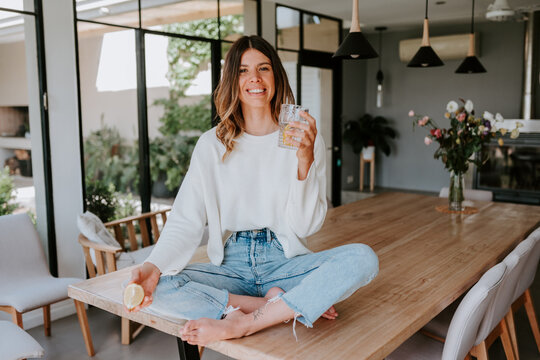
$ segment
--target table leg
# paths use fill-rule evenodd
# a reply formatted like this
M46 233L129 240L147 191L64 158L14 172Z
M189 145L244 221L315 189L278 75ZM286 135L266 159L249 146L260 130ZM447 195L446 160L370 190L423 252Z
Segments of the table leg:
M194 345L191 345L186 342L182 341L182 339L178 337L177 338L178 348L179 352L179 356L180 360L200 360L198 346Z

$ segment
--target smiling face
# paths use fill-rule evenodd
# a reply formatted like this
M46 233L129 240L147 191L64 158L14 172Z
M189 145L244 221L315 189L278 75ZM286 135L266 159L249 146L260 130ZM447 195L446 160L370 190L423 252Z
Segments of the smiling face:
M274 75L272 67L271 60L261 52L255 49L248 49L242 54L239 75L239 85L240 91L239 98L243 108L246 106L253 107L266 107L270 108L270 104L275 92L275 86Z

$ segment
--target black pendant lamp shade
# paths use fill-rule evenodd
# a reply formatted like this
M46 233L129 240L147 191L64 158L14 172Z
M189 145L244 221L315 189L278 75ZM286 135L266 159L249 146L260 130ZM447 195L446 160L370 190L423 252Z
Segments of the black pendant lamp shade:
M421 46L415 55L407 65L409 67L432 67L445 65L442 61L432 48L429 41L429 32L428 9L428 0L426 0L425 17L423 27L423 36Z
M428 45L426 46L421 46L415 55L407 65L409 67L432 67L445 65L432 48L432 47Z
M358 20L358 0L353 0L353 7L352 22L350 32L333 56L333 58L344 59L364 59L373 58L379 56L364 36L361 31Z
M473 55L474 56L467 56L460 65L455 72L456 73L468 74L477 73L483 73L487 72L486 70L477 58L477 57Z
M470 32L469 37L469 47L468 51L467 56L456 70L455 73L465 74L482 73L487 72L475 55L475 48L474 25L474 0L472 2L471 34Z
M379 56L364 36L362 32L350 32L345 39L336 52L333 56L334 58L351 59L365 59L378 57Z

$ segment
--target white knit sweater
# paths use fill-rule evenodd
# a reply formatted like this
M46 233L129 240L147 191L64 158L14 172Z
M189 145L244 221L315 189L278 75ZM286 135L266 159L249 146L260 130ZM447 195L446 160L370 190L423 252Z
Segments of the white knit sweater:
M298 180L296 151L278 147L278 131L262 136L255 136L244 133L236 141L234 149L223 163L222 158L226 147L217 139L214 127L202 135L198 141L193 152L189 169L183 181L166 224L154 249L146 261L156 265L164 275L175 274L184 269L201 242L205 225L209 227L208 256L213 264L220 265L224 256L224 242L235 231L269 228L276 234L287 258L311 252L306 245L305 238L319 230L323 223L327 210L325 168L325 146L321 136L317 134L314 151L315 159L305 180Z

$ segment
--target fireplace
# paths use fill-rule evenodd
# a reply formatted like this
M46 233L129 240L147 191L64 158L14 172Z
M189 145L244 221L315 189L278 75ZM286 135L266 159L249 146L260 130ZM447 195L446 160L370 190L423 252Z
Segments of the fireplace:
M521 133L518 139L510 139L506 138L503 146L499 146L496 140L483 147L482 154L487 154L490 158L482 167L476 170L474 180L477 189L489 190L493 192L494 201L501 201L540 205L540 133Z

